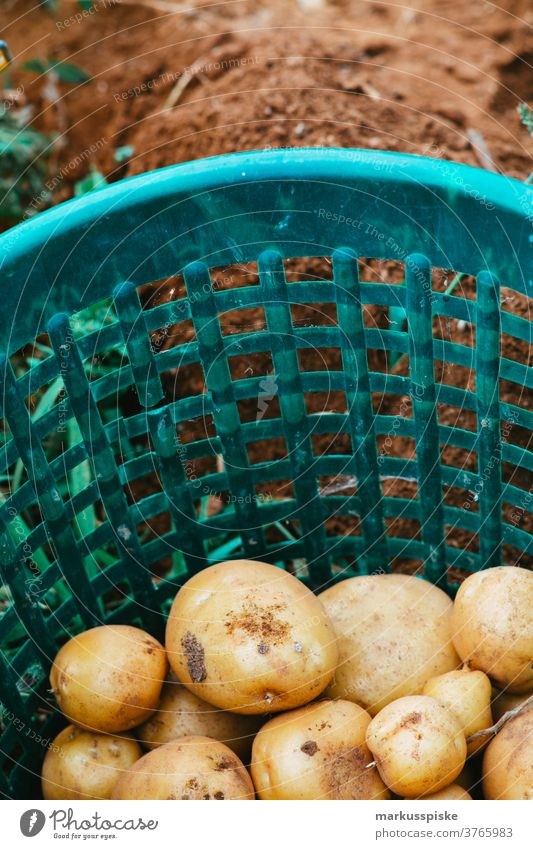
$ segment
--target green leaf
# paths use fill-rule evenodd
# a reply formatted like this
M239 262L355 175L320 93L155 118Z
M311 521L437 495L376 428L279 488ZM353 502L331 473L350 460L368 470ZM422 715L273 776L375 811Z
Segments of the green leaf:
M49 73L53 72L59 81L68 84L78 84L90 80L90 74L78 65L68 63L51 57L46 60L42 60L38 58L29 60L22 66L27 70L40 74Z
M108 184L104 175L92 166L90 174L86 177L75 183L74 189L74 193L76 197L83 195L95 189L101 188Z
M42 74L48 72L49 68L49 62L36 58L29 60L22 65L24 69L38 74Z
M130 145L126 145L117 148L114 153L114 162L120 163L126 160L131 158L135 152L135 148Z
M50 60L50 65L49 70L53 71L59 81L66 83L73 84L85 82L90 79L90 75L82 68L74 64L63 62L55 62L54 60Z
M517 108L521 121L524 126L529 132L533 137L533 113L526 103L521 103Z

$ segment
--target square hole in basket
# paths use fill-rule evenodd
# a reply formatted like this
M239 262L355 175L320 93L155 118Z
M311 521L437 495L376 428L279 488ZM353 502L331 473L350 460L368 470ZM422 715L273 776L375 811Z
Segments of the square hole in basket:
M255 422L280 418L281 414L279 398L277 394L277 387L275 383L265 380L265 385L256 398L243 399L237 402L241 423ZM280 421L280 430L283 427Z
M524 491L523 495L519 498L517 504L512 504L506 501L502 502L502 512L504 521L512 526L529 533L533 532L533 491Z
M440 444L441 464L468 471L477 472L478 458L477 451L464 449L451 444L447 445Z
M414 575L422 575L424 566L423 562L420 559L398 555L391 558L390 563L392 572Z
M469 322L461 319L457 319L444 315L438 314L434 316L433 325L433 338L458 344L471 349L475 349L476 341L476 326Z
M397 417L404 419L412 419L412 402L409 395L399 395L395 393L372 393L372 397L373 411L375 415L385 415Z
M170 513L164 509L160 514L148 515L148 509L146 515L143 514L143 507L140 506L141 519L136 526L136 531L141 544L160 537L167 533L171 530L171 522Z
M324 523L326 537L345 537L350 536L357 537L361 537L362 533L361 519L358 515L352 514L345 514L339 513L327 518Z
M282 459L287 457L287 445L284 437L274 437L255 441L251 441L246 444L249 462L253 465L270 461Z
M526 568L532 571L533 567L533 556L507 543L503 545L502 560L504 564Z
M292 479L280 479L278 480L271 480L260 483L254 485L257 501L263 503L273 501L283 501L295 499L294 483Z
M270 376L273 380L275 377L271 351L263 351L232 356L230 347L229 352L228 361L232 380L236 381L257 376Z
M173 276L138 287L138 292L143 310L150 310L167 303L174 302L187 297L185 282L182 275L178 274Z
M299 368L301 372L307 372L320 371L325 372L338 371L342 371L342 358L340 348L333 347L329 348L304 348L298 349L297 353L299 362Z
M186 365L180 366L169 371L164 372L160 375L164 391L169 403L186 398L200 396L206 393L205 375L201 363L197 362L193 362Z
M198 481L198 488L202 487L205 483L204 478L211 475L224 472L224 463L222 455L214 455L206 456L184 460L186 474L189 481Z
M256 262L250 262L212 268L210 271L212 286L214 292L254 285L259 285L259 276Z
M227 311L219 314L219 318L221 330L223 336L228 336L242 333L261 332L266 330L266 322L265 311L262 306L256 306L252 307Z
M513 485L519 489L524 491L524 497L529 505L528 509L531 510L533 498L531 495L532 488L531 483L531 472L523 467L507 462L503 462L501 467L502 479L504 483Z
M215 424L211 413L205 413L204 415L183 421L178 422L176 426L176 446L179 447L179 443L183 444L187 444L207 439L214 439L217 435Z
M400 359L397 360L394 366L390 364L390 353L381 349L377 349L368 347L366 350L367 368L372 372L383 373L396 372L402 375L407 375L409 371L409 360L407 356L402 354Z
M475 356L472 352L471 367L461 366L445 361L435 360L434 365L434 374L435 382L475 392Z
M465 408L458 407L444 403L437 403L438 423L449 426L449 427L458 428L476 433L477 431L477 415L475 411Z
M315 456L342 455L353 456L353 451L350 433L332 433L311 434L311 438L313 449Z
M403 459L407 461L416 459L416 443L414 438L395 435L395 431L393 428L389 434L381 434L377 436L378 453L381 457L385 457L389 456Z
M475 553L479 552L479 538L477 533L469 531L461 527L446 524L444 528L445 538L446 545L451 548L458 548L467 551L471 551ZM449 565L454 565L453 562Z
M419 489L417 480L405 479L397 477L389 477L382 480L382 494L384 498L402 498L414 501L418 499Z
M334 496L339 496L349 498L357 494L357 482L355 476L348 474L339 474L335 475L319 475L317 479L320 493L322 497Z
M295 542L302 538L303 533L301 520L288 518L281 520L275 524L267 526L265 530L265 536L266 542L270 544L291 541Z
M347 400L345 392L338 390L333 390L326 392L308 392L304 393L307 414L328 412L337 413L347 413Z
M385 517L385 523L387 536L397 538L419 540L421 539L421 530L420 523L417 519L407 518L400 516L391 516Z
M286 278L288 283L304 281L326 280L332 279L332 262L330 257L322 257L300 257L288 258L284 260L284 266Z
M122 606L126 600L132 596L132 590L128 581L122 580L114 585L111 589L102 594L102 601L104 612L108 613Z
M132 480L125 481L124 490L129 505L135 504L152 495L162 492L162 486L158 469L154 462L153 468L148 472Z
M150 340L152 352L156 355L162 351L194 341L197 337L192 319L185 319L158 328L150 333Z
M479 513L479 507L476 494L467 489L457 486L445 486L443 488L443 503L447 506L453 506L472 513Z
M336 327L338 323L336 304L330 303L303 303L303 304L290 304L292 324L295 329L306 327Z

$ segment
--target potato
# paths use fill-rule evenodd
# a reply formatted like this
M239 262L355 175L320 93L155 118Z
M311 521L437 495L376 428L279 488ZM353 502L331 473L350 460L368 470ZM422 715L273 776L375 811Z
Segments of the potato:
M452 784L447 787L435 793L420 798L425 801L440 800L472 800L471 795L464 788L457 784Z
M111 625L93 628L71 639L61 648L54 661L50 676L52 690L62 711L72 722L87 729L110 733L127 730L146 720L157 706L168 666L164 649L158 641L140 629L124 625Z
M452 671L430 679L423 688L423 694L434 698L445 708L453 712L459 720L466 738L484 729L491 727L493 723L491 709L491 696L492 690L490 680L483 672L470 670L465 667L460 670ZM480 738L467 744L468 755L472 754L477 751L487 742L488 738Z
M319 597L330 616L338 637L339 653L339 664L333 680L325 692L327 697L353 700L374 716L386 705L399 697L419 694L428 678L453 670L459 665L459 659L451 643L450 620L452 603L444 592L426 581L412 576L397 574L381 574L348 579L323 592Z
M111 798L122 800L205 800L255 799L254 789L249 775L239 758L224 744L206 737L188 736L167 743L146 754L127 772L121 776L114 788Z
M251 774L259 797L266 800L323 799L388 799L389 795L375 768L365 769L372 759L365 741L366 730L370 721L369 713L349 701L334 701L324 700L275 717L264 725L254 740L252 755Z
M244 763L249 761L253 739L259 728L262 720L256 716L245 716L221 710L205 702L176 680L170 680L164 685L158 709L136 732L145 748L151 750L182 736L201 736L210 737L226 744Z
M517 694L504 691L494 690L492 700L492 713L495 723L506 713L522 704L533 695L533 692Z
M459 721L455 715L445 709L433 698L421 695L400 698L386 706L371 722L367 730L366 741L374 757L380 774L385 784L398 795L408 798L415 798L435 793L453 783L464 767L466 755L466 740Z
M533 707L527 708L507 722L487 747L483 759L483 791L486 799L522 800L533 800Z
M143 755L139 742L124 735L105 735L84 730L69 724L55 739L52 747L46 754L42 771L42 790L44 799L53 800L110 799L112 790L121 774L132 766Z
M220 708L244 714L265 714L303 705L319 695L332 678L338 657L336 638L328 616L319 600L297 579L280 569L266 563L238 560L222 563L205 569L190 579L181 589L174 601L167 626L166 644L171 666L178 679L199 697Z
M526 693L533 689L533 572L517 567L506 566L489 569L472 574L462 583L455 600L452 617L453 642L462 660L473 668L481 670L491 678L499 689L505 689L513 693Z

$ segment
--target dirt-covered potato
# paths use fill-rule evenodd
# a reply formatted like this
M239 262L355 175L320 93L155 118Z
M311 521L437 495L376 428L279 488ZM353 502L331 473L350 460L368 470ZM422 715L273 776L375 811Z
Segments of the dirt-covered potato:
M266 563L238 560L218 564L201 571L184 585L174 600L167 626L166 645L170 663L178 679L197 695L220 708L244 714L262 714L281 711L304 704L319 695L332 678L338 656L336 637L330 621L320 601L296 578L280 569Z
M460 587L454 603L452 618L453 641L462 660L473 668L481 670L491 678L499 689L506 689L510 692L523 693L533 690L533 572L518 567L504 566L480 571L469 576Z
M141 747L137 741L125 735L107 735L84 730L73 725L69 725L59 733L45 757L42 772L42 789L44 800L55 800L110 799L113 788L120 776L134 764L142 755Z
M157 710L136 732L144 747L150 750L183 736L201 736L210 737L226 744L245 763L249 762L253 739L263 721L261 717L231 713L214 707L201 699L176 680L172 678L164 685L160 702Z
M440 800L472 800L472 797L467 790L457 784L452 784L447 787L437 792L421 798L425 801Z
M526 709L508 721L489 744L483 756L483 791L486 799L523 800L533 800L533 707Z
M456 715L460 722L466 738L482 730L492 726L491 699L492 690L490 680L483 672L471 670L466 666L459 670L455 670L430 679L423 688L423 694L434 698L445 708L451 711ZM480 749L484 745L488 738L479 738L467 744L468 755L472 754Z
M261 799L269 800L320 799L388 799L390 795L374 767L364 769L373 760L365 741L366 730L371 718L367 712L351 702L324 700L275 717L263 726L256 737L253 745L251 771L256 791Z
M366 739L384 783L395 793L406 798L415 798L437 792L455 781L464 767L466 755L466 741L459 720L432 698L427 696L411 696L399 699L385 707L371 722L367 730Z
M93 628L74 637L61 648L54 661L50 676L52 690L62 711L69 720L84 728L109 733L127 730L146 720L157 706L168 667L165 650L157 640L139 628L123 625L111 625Z
M111 798L121 800L247 800L255 798L253 784L247 771L238 757L224 744L209 738L196 736L180 738L161 746L146 754L127 772L121 776L114 788Z
M330 616L338 638L339 652L339 664L333 680L325 692L327 697L351 700L365 708L371 715L375 715L388 703L403 696L419 694L428 678L456 669L460 662L451 642L450 621L452 602L444 592L426 581L413 576L398 574L382 574L352 578L341 582L322 593L319 597Z

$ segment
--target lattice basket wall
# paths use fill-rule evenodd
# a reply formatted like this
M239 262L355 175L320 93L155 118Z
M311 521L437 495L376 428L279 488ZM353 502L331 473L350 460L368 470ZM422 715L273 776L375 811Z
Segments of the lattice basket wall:
M532 190L512 180L437 160L345 150L297 150L235 155L178 166L122 182L59 207L0 237L4 307L1 314L3 439L0 556L5 606L0 621L2 702L0 793L32 798L46 744L60 723L47 690L47 673L58 646L71 634L105 621L138 624L161 637L169 603L187 576L227 556L263 559L290 569L315 590L345 577L390 569L400 559L453 594L458 575L511 560L529 566L533 548L527 517L533 500L525 482L533 464L526 437L533 428L531 394L533 371L526 362L501 356L501 338L518 341L521 352L531 339L531 321L501 305L500 286L529 298L533 279ZM471 298L434 287L434 268L474 276ZM397 282L364 279L372 261L394 260L403 275ZM470 344L447 340L437 329L441 320L468 323ZM216 284L221 268L252 268L242 285ZM386 449L393 436L412 442L413 456L395 456ZM440 420L440 408L456 408L466 414L464 427ZM300 257L330 273L294 274L291 264ZM411 498L394 492L387 484L398 479L412 484ZM377 398L404 399L397 413L376 403ZM456 384L454 368L473 373L466 389ZM205 511L205 493L220 493L217 511ZM449 462L448 448L467 453L470 462ZM306 366L305 351L319 352L322 365ZM388 318L383 327L368 319L369 308ZM440 380L438 364L448 364L452 379ZM500 399L502 383L515 389L506 401ZM171 277L179 281L174 288L154 285ZM308 309L306 322L297 322L298 309ZM237 332L225 332L228 314ZM398 519L417 526L412 535ZM312 402L325 395L325 408Z

